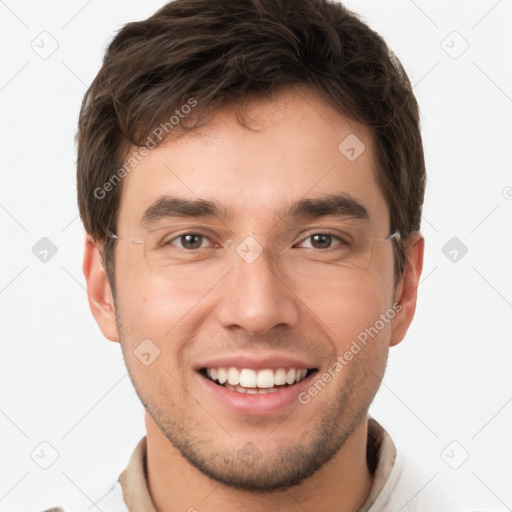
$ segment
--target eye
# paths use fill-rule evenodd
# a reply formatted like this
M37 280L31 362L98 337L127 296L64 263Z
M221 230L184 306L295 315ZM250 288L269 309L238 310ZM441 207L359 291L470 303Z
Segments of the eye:
M306 242L306 241L311 240L310 247L308 248L317 249L327 249L332 248L331 243L336 240L339 243L336 245L344 245L345 243L340 237L327 233L316 233L309 236L305 239L299 244L300 246Z
M204 248L203 242L211 240L207 237L197 233L186 233L178 236L168 241L165 245L171 245L169 244L178 245L181 249L192 250ZM179 241L180 246L174 242Z

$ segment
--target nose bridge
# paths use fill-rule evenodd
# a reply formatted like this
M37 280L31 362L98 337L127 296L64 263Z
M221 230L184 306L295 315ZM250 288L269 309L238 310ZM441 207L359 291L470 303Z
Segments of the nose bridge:
M233 268L223 284L224 288L223 300L219 312L219 320L226 327L235 325L244 328L252 334L263 334L277 325L284 324L289 326L296 325L299 318L298 303L293 293L287 286L280 274L275 251L270 247L272 242L269 236L264 238L262 244L257 241L255 236L248 236L236 247L233 256Z

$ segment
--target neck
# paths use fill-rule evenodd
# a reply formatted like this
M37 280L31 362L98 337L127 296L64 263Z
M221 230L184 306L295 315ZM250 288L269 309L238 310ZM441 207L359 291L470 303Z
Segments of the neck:
M311 510L346 512L356 512L364 503L370 491L372 480L366 461L367 431L367 418L362 421L335 456L314 474L300 484L281 491L263 494L258 494L235 489L218 483L205 475L187 461L166 438L150 416L146 412L147 448L147 476L149 492L157 512L172 512L185 510L206 512L213 511L233 512L243 509L249 509L256 512L272 510L282 510L288 512Z

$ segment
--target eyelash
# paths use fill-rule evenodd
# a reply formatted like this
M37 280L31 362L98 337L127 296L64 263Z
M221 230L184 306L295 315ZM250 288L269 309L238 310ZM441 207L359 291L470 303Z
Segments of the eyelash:
M320 251L324 252L334 248L341 245L347 245L347 242L337 235L333 233L326 231L318 231L310 234L303 239L299 243L301 244L314 236L319 235L331 236L334 241L334 239L339 242L336 246L325 249L316 249L310 246L309 249ZM181 234L162 244L163 245L174 245L173 242L182 238L188 235L192 235L197 236L210 240L209 237L200 233L189 232ZM183 247L178 247L178 248L187 252L192 252L198 250L203 248L194 249L187 249Z

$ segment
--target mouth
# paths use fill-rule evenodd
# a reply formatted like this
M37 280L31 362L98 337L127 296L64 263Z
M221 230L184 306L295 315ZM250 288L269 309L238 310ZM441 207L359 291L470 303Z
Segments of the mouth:
M198 370L201 375L218 386L237 393L259 395L274 393L294 387L318 371L317 368L302 368L298 367L292 368L263 368L259 369L247 368L225 367L203 367Z

